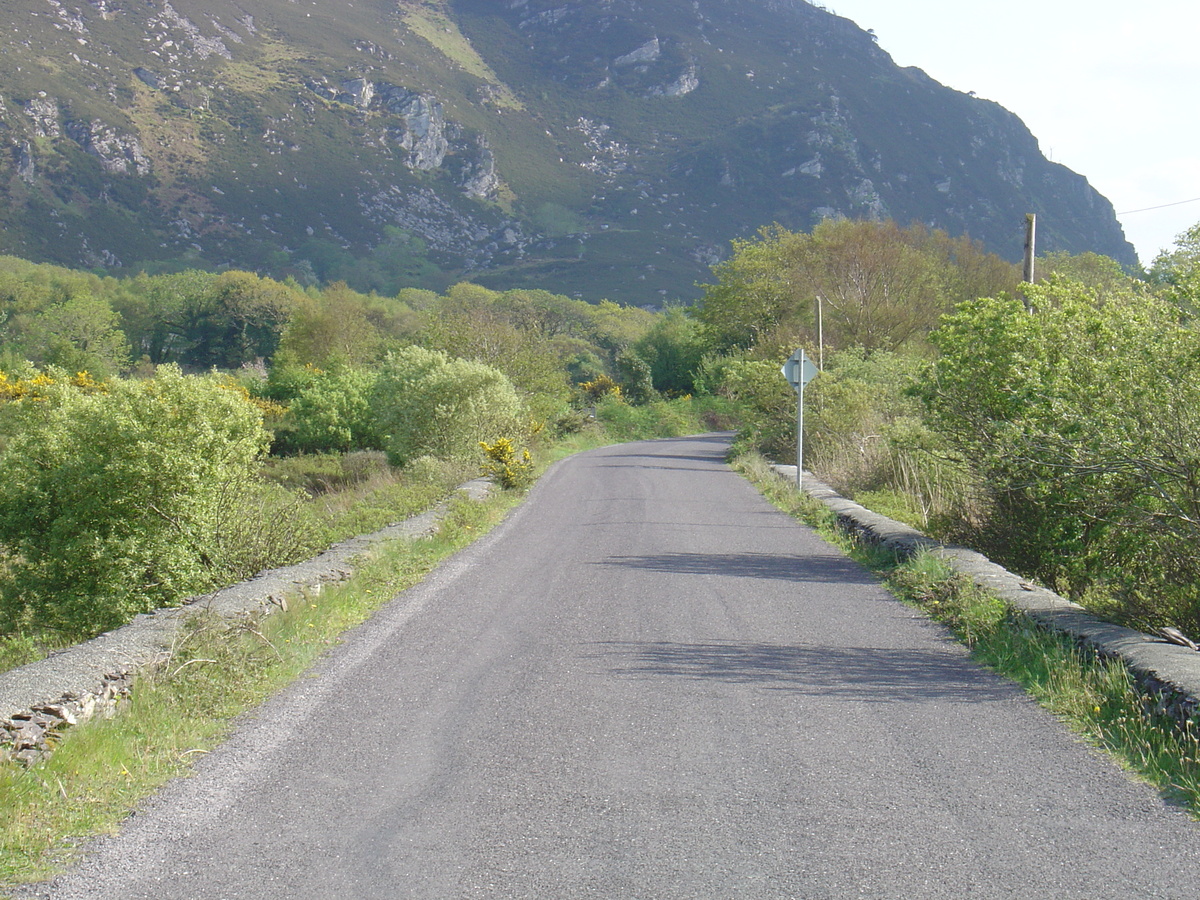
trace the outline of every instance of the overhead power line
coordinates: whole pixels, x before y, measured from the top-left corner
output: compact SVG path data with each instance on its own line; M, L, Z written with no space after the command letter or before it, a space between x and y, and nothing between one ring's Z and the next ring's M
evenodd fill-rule
M1188 200L1180 201L1151 207L1115 213L1119 216L1167 208L1191 203L1200 202L1200 197Z

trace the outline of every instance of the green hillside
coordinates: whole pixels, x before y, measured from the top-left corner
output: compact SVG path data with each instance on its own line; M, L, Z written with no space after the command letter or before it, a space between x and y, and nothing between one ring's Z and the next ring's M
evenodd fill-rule
M1019 119L996 105L942 87L914 69L901 69L855 24L799 0L633 0L500 3L489 0L204 0L119 4L106 0L13 0L15 28L0 39L0 253L115 272L233 266L305 282L340 280L388 294L413 284L437 289L464 276L496 288L527 286L642 304L692 297L730 241L773 221L802 230L831 215L916 221L975 237L1002 255L1017 256L1024 213L1038 211L1045 250L1098 251L1128 263L1135 260L1108 203L1079 176L1046 160Z

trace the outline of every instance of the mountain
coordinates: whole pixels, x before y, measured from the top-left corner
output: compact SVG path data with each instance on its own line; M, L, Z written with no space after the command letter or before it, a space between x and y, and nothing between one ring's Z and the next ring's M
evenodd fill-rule
M0 253L121 273L230 265L303 281L344 279L360 289L437 288L463 277L497 288L520 285L642 304L692 296L734 239L773 222L805 230L825 216L888 217L969 234L1005 257L1019 259L1025 212L1039 212L1039 250L1096 251L1132 265L1137 260L1108 203L1080 175L1046 160L1019 118L994 103L946 88L914 68L901 68L856 24L802 0L9 0L11 26L0 37Z

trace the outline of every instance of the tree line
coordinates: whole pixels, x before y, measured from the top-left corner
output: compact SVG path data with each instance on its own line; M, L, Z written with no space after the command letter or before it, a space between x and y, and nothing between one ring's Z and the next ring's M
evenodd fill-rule
M783 460L794 445L794 396L778 376L778 363L798 346L825 360L824 372L810 385L806 460L816 473L880 511L903 518L943 538L973 544L993 557L1116 620L1142 627L1172 625L1200 635L1200 287L1200 224L1187 232L1146 270L1130 273L1106 256L1052 254L1038 260L1036 285L1021 285L1018 269L961 238L891 223L827 221L805 234L773 227L736 246L694 311L708 353L700 376L711 389L737 398L747 410L741 441Z
M594 412L617 426L635 408L664 410L662 398L711 397L725 405L710 427L739 426L737 446L787 460L793 448L794 396L778 372L781 361L801 346L824 367L807 392L807 459L812 469L845 492L946 539L964 541L1124 622L1173 625L1200 633L1200 484L1196 309L1200 280L1200 225L1144 272L1130 273L1103 256L1052 254L1039 260L1040 283L1022 286L1018 269L971 241L917 225L827 220L805 234L773 226L735 245L694 307L651 310L605 302L595 305L539 290L494 291L465 282L440 293L405 288L390 296L360 293L342 282L318 288L237 271L140 275L126 280L0 258L0 599L7 630L34 621L67 630L92 631L265 562L265 556L235 552L231 521L276 522L302 498L260 478L264 460L346 459L372 453L401 473L489 471L514 484L529 475L528 449L584 426ZM275 557L299 553L317 538L291 533L273 538Z
M529 449L540 441L585 427L592 407L652 401L688 390L694 324L680 310L658 313L608 302L595 305L542 291L492 291L464 282L441 294L407 288L390 297L356 292L341 282L318 289L238 271L195 271L121 279L0 258L0 514L0 636L29 630L87 636L120 624L135 615L318 550L330 532L305 502L351 469L387 467L399 481L448 485L487 468L506 486L517 486L532 474Z

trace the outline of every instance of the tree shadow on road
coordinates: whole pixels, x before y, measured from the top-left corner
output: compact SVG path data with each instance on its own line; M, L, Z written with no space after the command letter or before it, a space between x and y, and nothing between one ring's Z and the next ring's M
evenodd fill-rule
M631 568L676 575L704 575L775 580L794 582L822 582L852 584L878 584L878 580L863 568L848 558L839 556L808 556L759 553L695 553L681 552L639 556L617 556L601 561L597 565Z
M956 648L936 649L809 646L735 642L686 643L609 641L591 645L602 648L598 657L611 663L615 674L652 680L675 678L751 685L817 696L845 696L876 702L903 702L941 700L968 702L1013 697L1013 688L987 675Z

